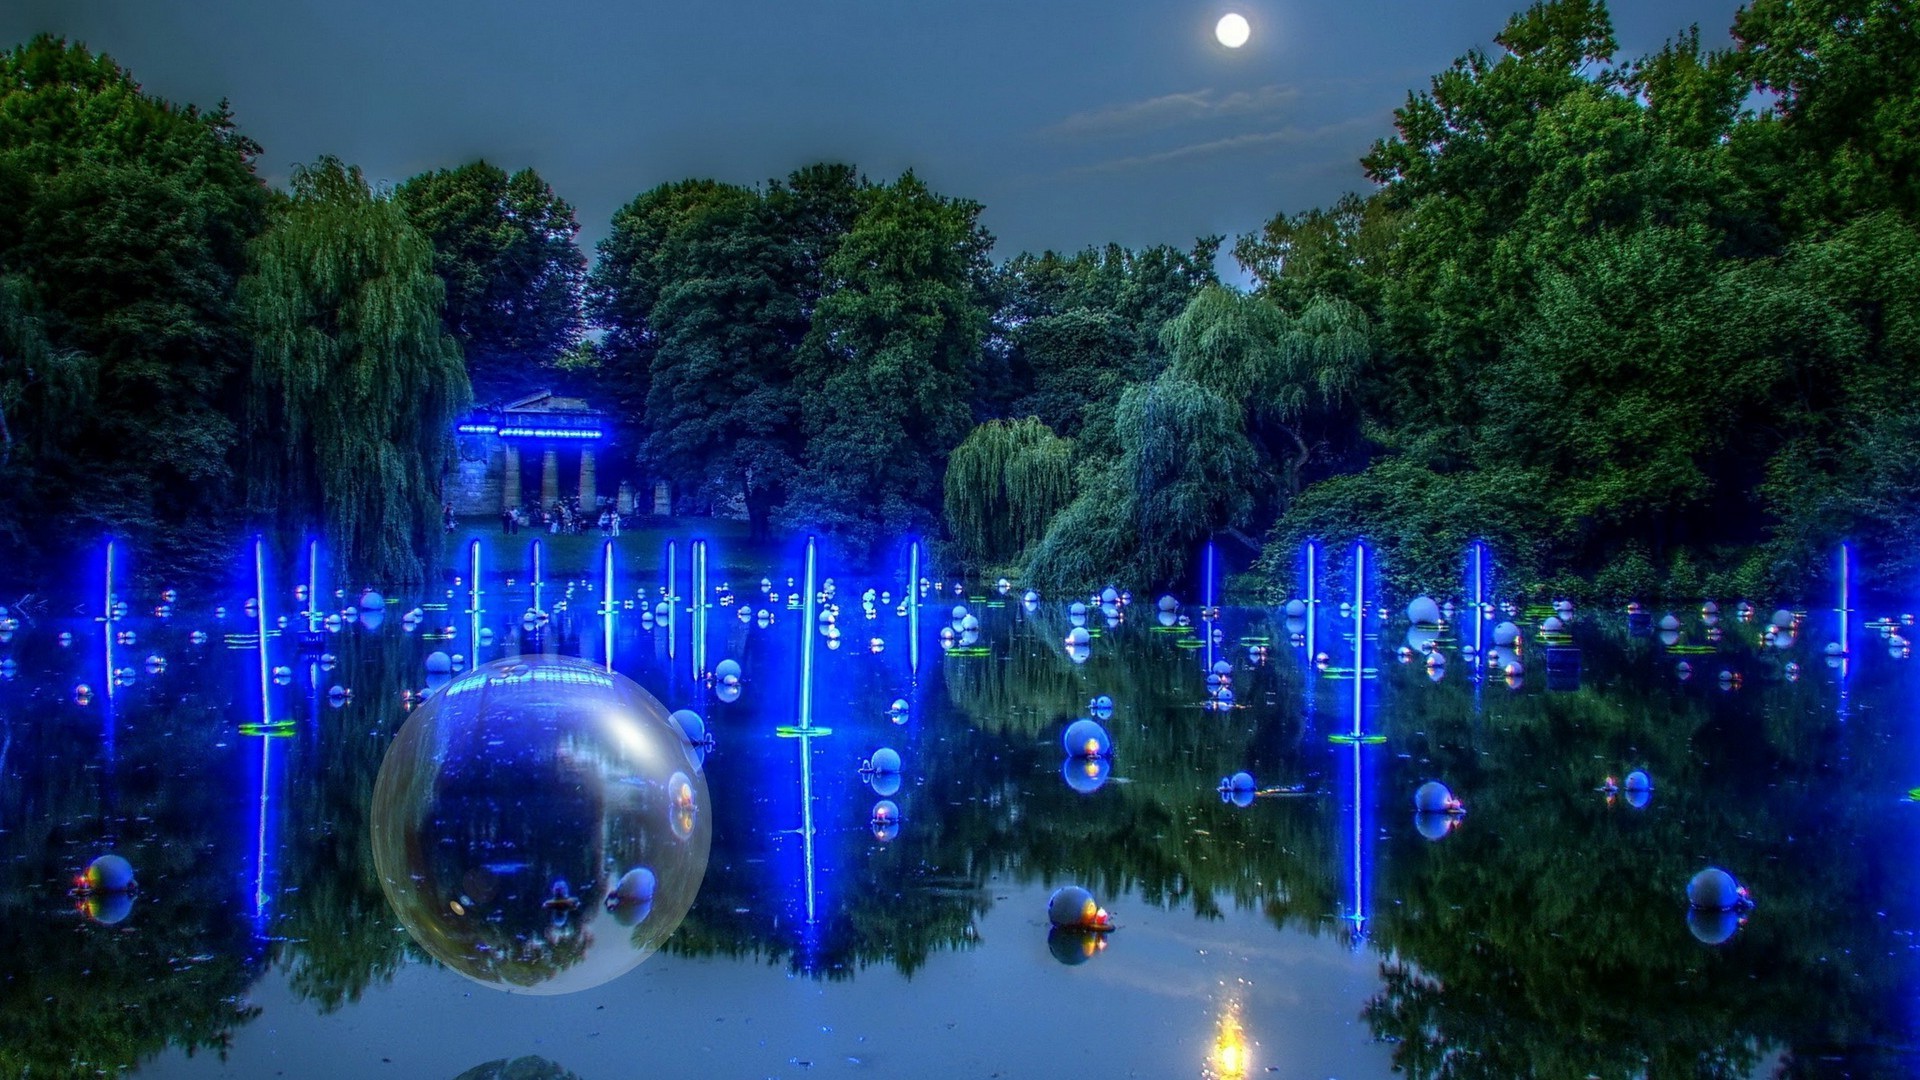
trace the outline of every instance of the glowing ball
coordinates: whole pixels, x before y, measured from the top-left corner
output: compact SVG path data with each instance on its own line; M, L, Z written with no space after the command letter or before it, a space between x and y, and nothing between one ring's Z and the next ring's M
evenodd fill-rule
M73 639L72 633L68 631L63 631L58 634L57 641L61 647L67 647L71 646ZM193 632L199 637L201 641L205 641L205 634L201 631Z
M1088 890L1078 885L1061 886L1050 896L1047 906L1048 921L1055 927L1091 930L1106 930L1111 928L1111 918L1098 904Z
M954 622L958 623L968 616L968 609L963 605L956 605L952 610L951 617Z
M875 839L886 843L897 837L902 819L899 807L890 799L882 799L873 806L870 815L870 827Z
M723 681L737 680L741 677L742 671L740 664L736 661L731 659L723 659L714 667L714 673L717 678Z
M1431 841L1437 841L1448 835L1458 826L1460 819L1457 815L1441 812L1416 812L1414 816L1416 831L1423 837Z
M1304 601L1296 599L1287 602L1284 611L1286 616L1291 619L1303 618L1307 611L1307 606Z
M707 733L705 721L697 712L682 708L671 713L668 719L679 728L687 744L698 746L707 743Z
M1787 629L1792 627L1794 621L1792 613L1785 609L1777 609L1771 617L1771 625L1779 629Z
M1067 755L1076 758L1104 758L1112 756L1112 747L1110 737L1104 728L1094 720L1082 718L1070 723L1063 734L1063 742Z
M1414 599L1407 608L1407 618L1416 625L1434 625L1441 622L1441 612L1438 605L1432 598L1422 595Z
M1689 905L1694 908L1709 911L1732 911L1745 906L1745 896L1734 877L1726 871L1710 866L1696 874L1689 882L1686 892Z
M1664 631L1675 631L1679 630L1681 624L1677 617L1670 613L1662 617L1658 625L1660 629Z
M376 591L369 589L360 596L359 605L362 610L377 610L383 608L386 599Z
M1225 48L1236 49L1245 45L1250 37L1250 26L1245 17L1235 13L1229 13L1218 20L1215 30L1216 38Z
M740 684L724 684L714 690L716 699L723 703L730 704L738 700L742 691Z
M888 747L881 747L873 752L866 763L865 768L868 772L884 774L896 774L900 772L902 765L901 755L895 750Z
M1179 607L1179 603L1174 597L1170 595L1162 595L1158 600L1156 605L1159 611L1166 612L1173 612L1177 611Z
M1256 787L1254 779L1249 772L1239 771L1222 781L1222 788L1226 790L1252 792Z
M1083 627L1073 627L1069 632L1065 640L1066 644L1070 646L1087 646L1090 641L1090 633Z
M386 898L403 926L428 953L468 979L510 992L564 993L601 985L638 965L678 927L701 885L712 835L707 788L683 734L660 703L628 679L576 658L534 654L484 664L450 682L411 714L389 747L373 791L370 832L374 864ZM618 898L620 881L634 867L647 867L656 879L650 908L628 927L613 915L632 908Z
M1644 808L1650 801L1651 792L1649 788L1641 790L1628 790L1624 796L1629 806L1636 809Z
M1738 911L1718 911L1696 908L1690 908L1687 914L1687 923L1690 931L1701 943L1709 945L1719 945L1731 938L1740 929L1742 918Z
M1624 789L1629 792L1638 791L1644 792L1651 791L1651 783L1647 772L1636 770L1629 773L1624 780Z
M453 666L452 658L446 653L442 651L436 651L428 655L425 661L425 671L430 674L447 674L451 673Z
M1213 674L1223 676L1230 674L1232 670L1232 664L1225 660L1218 660L1213 665L1211 670Z
M1119 593L1114 587L1109 586L1104 589L1100 595L1101 602L1105 605L1116 605L1119 601Z
M1110 774L1111 764L1108 759L1099 757L1069 757L1062 764L1062 775L1068 786L1079 794L1086 795L1091 794L1102 787Z
M1027 590L1023 596L1023 602L1030 605L1038 603L1040 599L1040 594L1033 590Z
M1519 630L1516 624L1510 621L1504 621L1496 625L1493 632L1493 640L1496 646L1512 647L1519 637Z
M196 630L190 634L189 639L191 643L197 645L204 644L208 639L207 634L203 631Z
M1065 650L1070 661L1077 665L1083 664L1091 657L1091 649L1085 645L1068 645Z
M1684 680L1690 679L1693 672L1692 664L1685 660L1681 660L1676 665L1676 674L1679 679Z
M608 894L606 904L610 909L626 905L651 905L658 886L657 878L653 871L645 867L636 867L626 872L615 884Z
M1540 623L1540 630L1545 633L1560 633L1564 631L1564 624L1562 620L1556 616L1549 616Z
M1414 797L1415 811L1423 813L1454 813L1461 807L1445 784L1437 781L1427 781L1418 788Z
M1062 965L1077 966L1084 963L1105 948L1105 937L1100 931L1056 926L1050 928L1048 935L1048 951Z
M1110 715L1114 707L1113 699L1109 695L1101 694L1091 699L1089 705L1090 711L1099 714Z
M98 857L89 864L84 874L84 890L91 893L122 893L131 891L137 887L133 866L127 859L116 854L107 854Z

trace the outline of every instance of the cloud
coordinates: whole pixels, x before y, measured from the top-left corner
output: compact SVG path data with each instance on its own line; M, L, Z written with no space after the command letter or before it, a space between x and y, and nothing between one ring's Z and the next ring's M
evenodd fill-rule
M1298 88L1269 84L1249 91L1236 91L1220 96L1212 88L1178 93L1076 113L1039 132L1044 136L1062 138L1097 138L1144 133L1227 117L1261 116L1275 114L1300 97Z
M1377 130L1381 122L1377 116L1366 116L1314 127L1287 126L1276 130L1246 133L1177 147L1162 151L1113 159L1068 170L1070 174L1116 172L1152 167L1172 163L1257 151L1279 146L1317 143L1326 139L1366 130Z

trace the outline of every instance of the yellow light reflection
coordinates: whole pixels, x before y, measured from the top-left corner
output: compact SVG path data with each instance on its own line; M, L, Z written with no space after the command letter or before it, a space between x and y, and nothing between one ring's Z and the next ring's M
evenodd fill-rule
M1230 1002L1220 1016L1214 1041L1209 1054L1203 1074L1211 1080L1243 1080L1249 1074L1252 1064L1250 1048L1238 1016L1239 1008L1237 1002Z

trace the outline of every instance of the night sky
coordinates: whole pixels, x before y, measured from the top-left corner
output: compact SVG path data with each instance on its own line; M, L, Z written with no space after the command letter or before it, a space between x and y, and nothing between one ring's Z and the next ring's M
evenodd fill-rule
M263 172L279 183L291 164L332 152L386 181L483 156L508 169L532 164L577 208L588 246L604 235L612 212L642 189L693 175L753 184L816 160L851 161L876 180L913 168L939 192L981 200L1001 259L1022 251L1106 243L1187 245L1197 234L1250 232L1277 212L1307 209L1366 186L1357 162L1408 93L1470 47L1485 46L1520 0L1256 0L1249 2L1139 0L349 0L8 0L0 5L0 45L51 30L111 55L160 96L208 105L229 97L244 130L264 146ZM1695 21L1711 46L1726 43L1733 0L1623 0L1612 8L1624 56L1642 55ZM1253 41L1234 52L1214 42L1213 24L1230 9L1248 16Z

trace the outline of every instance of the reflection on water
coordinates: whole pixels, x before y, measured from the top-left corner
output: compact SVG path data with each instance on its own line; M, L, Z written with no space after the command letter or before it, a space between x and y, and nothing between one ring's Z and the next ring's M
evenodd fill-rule
M1564 643L1535 631L1547 612L1473 613L1411 641L1404 620L1338 611L1354 586L1321 571L1300 610L1159 611L1093 602L1084 655L1068 655L1068 599L962 594L913 574L807 588L804 561L746 572L709 559L628 555L613 580L488 582L395 601L376 627L338 595L314 644L276 624L305 611L271 580L108 623L36 613L0 651L0 877L0 1075L89 1075L144 1063L168 1075L220 1071L220 1054L254 1062L313 1018L348 1017L350 1034L316 1052L351 1054L358 1030L412 1031L425 1075L618 1075L599 1061L684 1063L677 1032L608 1025L590 1042L503 1052L459 1014L432 1013L466 986L435 965L528 988L610 977L592 959L606 941L664 953L605 992L642 985L662 963L721 1075L777 1073L824 1024L805 1006L781 1012L762 972L812 985L818 1009L872 1017L840 1055L859 1058L896 1027L929 1044L950 1020L984 1047L956 1076L1022 1067L1071 1075L1083 1060L1046 1016L1067 995L1104 1001L1101 1043L1153 1075L1305 1074L1317 1045L1360 1075L1466 1076L1905 1075L1915 1070L1920 808L1903 801L1920 776L1907 630L1854 616L1844 662L1824 655L1841 628L1823 611L1769 642L1765 617L1678 612L1672 644L1644 617L1574 612ZM693 709L715 741L703 766L660 770L615 734L572 726L440 728L431 715L482 700L504 657L588 655L602 675L610 626L613 667L673 709ZM1684 886L1708 864L1731 869L1759 902L1743 927L1689 919ZM92 913L68 894L75 874L108 850L134 863L141 889L128 911ZM1061 884L1084 884L1116 916L1113 935L1049 933L1043 902ZM1436 843L1421 834L1411 796L1427 780L1442 780L1472 811ZM1113 758L1061 761L1063 731L1105 694ZM1469 645L1506 620L1525 631L1514 659L1542 673L1514 686ZM624 925L606 898L639 867L654 874L652 906ZM429 653L445 650L478 664L414 710ZM1220 971L1220 952L1363 969L1356 988L1268 959ZM674 814L673 771L713 788L691 817ZM1549 678L1547 646L1578 649L1578 679L1563 691ZM1608 798L1603 782L1640 770L1655 778L1652 798ZM691 853L711 835L711 854L676 894L674 844ZM1222 800L1221 777L1257 777L1259 798ZM883 746L903 763L879 783L860 769ZM422 1016L381 1005L405 985ZM269 660L292 679L261 681L261 627ZM116 681L119 656L160 657ZM288 1001L271 1025L256 1020L263 999ZM875 800L892 802L898 818L876 831ZM732 1029L751 1000L755 1035ZM669 895L690 906L670 929ZM937 1055L910 1071L943 1076Z

